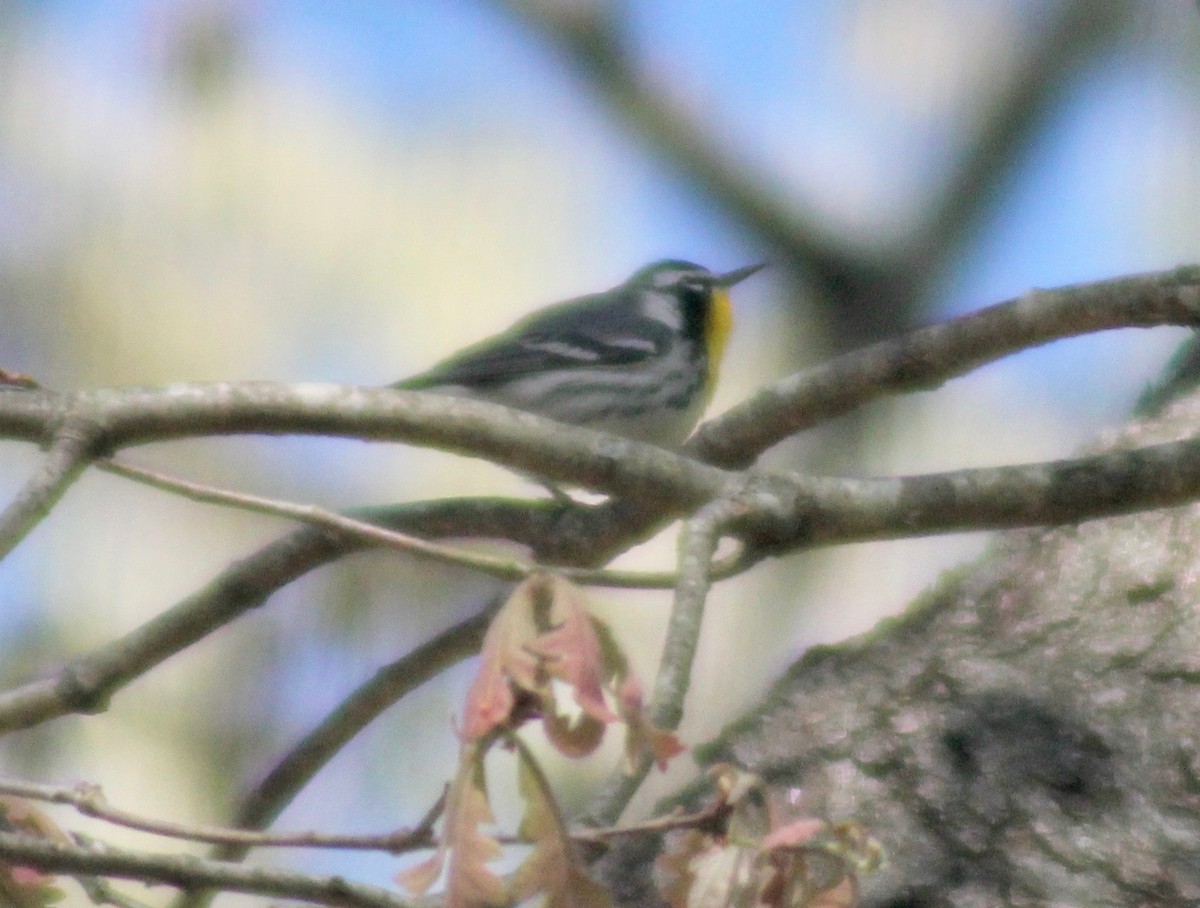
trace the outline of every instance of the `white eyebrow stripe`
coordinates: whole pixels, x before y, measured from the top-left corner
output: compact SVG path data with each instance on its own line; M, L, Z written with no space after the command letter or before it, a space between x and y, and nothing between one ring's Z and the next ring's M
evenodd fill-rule
M677 283L686 275L695 273L689 269L673 269L661 271L655 274L653 278L653 283L654 287L662 289L668 288L673 286Z

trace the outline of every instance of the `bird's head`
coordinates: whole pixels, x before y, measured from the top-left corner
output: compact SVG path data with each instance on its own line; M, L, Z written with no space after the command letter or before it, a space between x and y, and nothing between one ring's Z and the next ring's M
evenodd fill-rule
M661 260L639 269L627 282L626 286L639 293L646 314L671 324L693 339L706 345L710 367L709 384L715 384L717 369L733 326L733 315L729 289L765 267L765 263L755 264L717 275L702 266L682 260Z

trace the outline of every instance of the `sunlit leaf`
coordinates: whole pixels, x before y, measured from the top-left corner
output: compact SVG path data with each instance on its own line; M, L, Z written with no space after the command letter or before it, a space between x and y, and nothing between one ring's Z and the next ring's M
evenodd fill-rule
M440 847L430 857L396 874L395 881L414 895L422 895L434 884L440 875L444 866L445 858L445 851Z
M485 791L480 785L472 783L462 789L455 814L453 827L448 829L450 853L447 873L446 902L448 908L477 908L477 906L504 905L508 902L506 889L502 880L487 867L487 862L501 856L501 847L494 838L480 831L480 826L491 823L493 818Z
M582 757L594 751L603 737L604 724L623 721L629 726L626 742L627 764L633 766L647 753L661 767L685 748L674 735L651 724L645 714L641 686L608 628L591 614L587 598L581 590L559 576L539 572L521 582L493 620L484 640L479 670L468 693L461 732L464 741L474 741L503 726L514 727L532 716L541 715L549 741L568 757ZM582 721L560 714L552 683L566 684L583 714Z

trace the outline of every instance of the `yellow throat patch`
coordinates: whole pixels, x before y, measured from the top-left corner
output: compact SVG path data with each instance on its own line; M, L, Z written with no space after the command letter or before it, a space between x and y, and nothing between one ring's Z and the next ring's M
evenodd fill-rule
M729 290L725 288L713 288L711 304L706 333L706 343L708 359L708 372L706 386L706 394L711 397L717 382L721 362L733 325L733 313Z

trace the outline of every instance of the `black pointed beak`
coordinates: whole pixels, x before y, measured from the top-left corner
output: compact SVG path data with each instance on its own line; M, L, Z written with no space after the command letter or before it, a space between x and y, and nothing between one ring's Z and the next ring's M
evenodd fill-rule
M766 267L767 263L763 262L747 266L719 275L714 278L714 284L719 287L728 288L734 286Z

